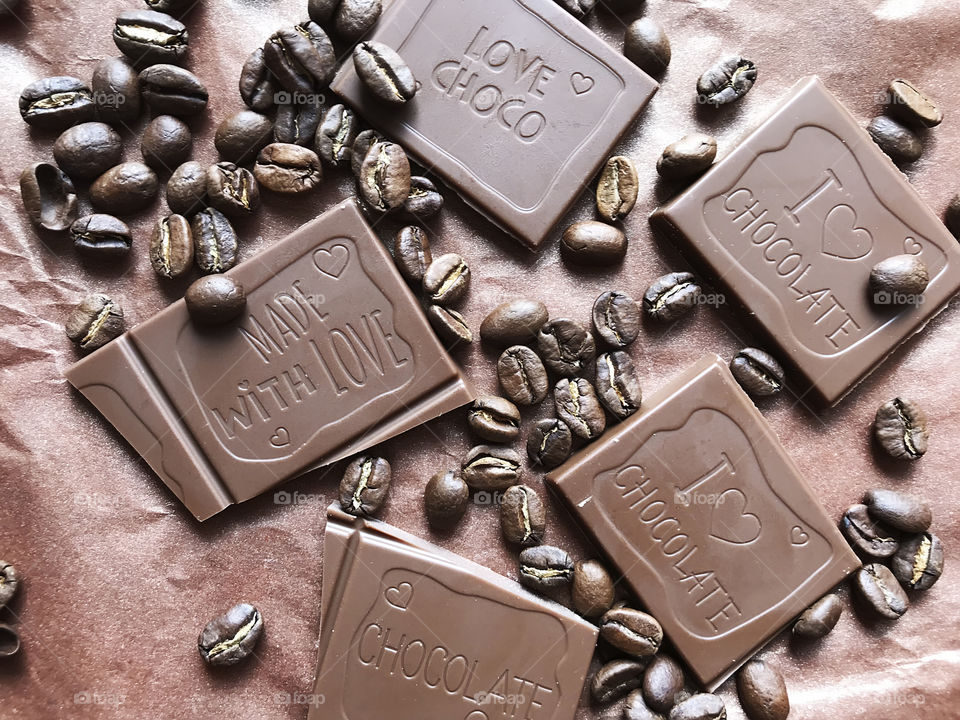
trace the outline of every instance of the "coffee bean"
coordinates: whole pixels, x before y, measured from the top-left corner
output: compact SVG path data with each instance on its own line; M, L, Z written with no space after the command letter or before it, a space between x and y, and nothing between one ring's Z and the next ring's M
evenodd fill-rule
M393 104L402 104L413 98L417 90L415 78L409 68L397 52L383 43L374 41L366 41L358 44L353 52L353 60L356 71L363 83L372 94L382 101Z
M90 187L90 198L93 205L99 209L114 214L127 214L136 212L150 205L158 191L159 181L156 173L145 164L138 162L127 162L113 167L98 178Z
M310 191L318 187L322 180L322 166L319 157L310 149L299 145L282 143L272 143L263 148L258 155L253 172L258 183L270 191L288 194L296 194Z
M333 19L335 11L342 0L308 0L308 14L311 20L321 25L324 25Z
M483 341L500 347L530 342L548 319L548 311L543 302L519 299L505 302L499 305L485 317L480 326L480 334Z
M195 247L192 228L184 216L173 214L159 220L154 227L149 247L149 257L154 271L162 277L170 279L181 277L191 269L194 263Z
M450 346L460 343L472 343L473 335L463 316L454 310L438 305L431 305L427 311L428 319L439 337Z
M730 103L740 99L749 92L757 78L757 69L754 63L739 56L735 55L720 59L703 73L698 80L697 87L698 98L701 103L718 106Z
M422 228L415 226L406 226L396 233L394 240L393 255L395 263L402 276L412 283L421 284L426 270L432 262L429 238Z
M429 523L433 528L448 529L457 524L466 511L469 500L469 487L455 470L445 470L437 473L428 481L424 493L424 500L426 515Z
M188 51L189 34L185 25L169 15L159 12L138 9L125 11L118 15L113 32L113 39L118 49L136 65L143 66L165 63L178 63L183 61Z
M555 0L558 4L578 19L583 19L588 13L592 11L596 4L597 0Z
M107 124L99 122L87 122L69 128L60 135L54 144L53 153L58 166L72 178L79 180L89 180L97 177L120 162L123 146L120 135Z
M918 497L900 492L882 489L874 489L867 492L864 497L864 502L872 518L893 528L908 533L917 533L926 531L930 527L932 520L932 513L929 505Z
M613 156L607 160L601 172L596 193L597 210L601 218L609 222L615 222L624 218L634 207L638 194L638 177L635 165L630 158L623 156Z
M951 199L945 212L944 221L947 227L955 237L960 238L960 194L957 194Z
M663 631L656 619L644 612L627 607L610 609L600 619L600 634L609 643L618 650L635 657L649 657L657 653L663 638Z
M430 301L437 304L446 305L455 303L465 295L470 283L471 275L469 267L464 259L460 255L453 253L448 253L435 258L426 269L423 278L423 288Z
M519 555L519 581L526 587L540 593L549 593L566 586L571 582L574 572L574 563L568 554L560 548L547 545L540 545L524 549Z
M549 387L546 370L538 355L527 346L517 345L507 349L500 355L497 365L497 374L500 386L509 399L518 405L529 406L540 402L546 397Z
M238 249L237 236L230 222L224 215L214 208L205 208L196 213L192 220L191 226L195 250L195 263L200 272L205 274L226 272L236 264Z
M244 288L230 276L216 274L201 277L190 285L184 295L185 303L192 320L199 325L216 325L225 323L238 317L246 306L246 294Z
M363 161L358 182L361 196L373 208L382 212L401 207L409 196L410 188L410 168L408 159L403 149L398 144L387 142L378 142L371 146Z
M93 351L122 334L124 327L124 317L122 307L105 294L94 293L86 296L72 311L65 322L65 328L68 338L75 342L82 351Z
M55 76L41 79L28 85L23 89L19 98L19 109L22 119L32 126L45 129L61 130L75 124L91 121L95 119L96 111L91 89L79 79L68 76Z
M350 162L352 154L352 147L357 135L359 122L354 112L343 104L336 104L326 110L315 136L315 149L323 161L335 167L342 166Z
M20 648L20 639L16 628L4 623L0 623L0 657L11 657L17 654Z
M583 324L571 319L561 318L544 322L537 335L537 345L544 364L553 372L564 377L573 376L586 370L596 356L596 346L592 335Z
M201 112L205 109L208 99L208 91L194 74L182 68L168 64L158 64L145 69L137 76L142 99L155 114L165 114L177 116L190 116Z
M648 317L659 322L673 322L693 308L699 301L701 290L692 274L685 272L672 272L658 278L647 288L643 298L643 308Z
M602 434L606 426L606 419L592 384L584 378L564 378L555 385L554 397L557 414L569 427L573 434L585 440L593 440Z
M937 536L927 532L910 537L903 541L891 564L892 573L903 586L911 590L926 590L936 583L942 573L944 561L942 542Z
M636 301L626 293L618 291L606 291L597 298L593 306L592 316L593 326L598 336L607 344L613 347L620 348L628 346L638 337L640 328L640 312Z
M264 62L280 86L290 92L308 94L326 87L333 76L337 63L335 52L329 38L320 26L313 22L307 21L290 28L285 28L274 33L266 42L263 48Z
M887 567L878 563L874 563L865 566L858 571L854 577L855 586L864 600L877 615L887 619L897 619L907 611L909 604L909 599L895 577Z
M92 257L106 259L125 256L130 250L132 239L129 227L124 223L111 215L101 214L91 214L79 218L71 225L70 232L76 250L82 254Z
M899 546L897 538L892 536L891 532L885 528L878 526L869 516L867 506L862 504L855 504L848 509L841 520L841 530L851 546L861 554L873 558L883 558L892 556L897 550Z
M647 705L654 710L666 713L678 702L682 699L685 681L683 670L677 662L668 655L657 654L646 668L643 679L642 693Z
M267 112L272 109L277 91L277 85L264 60L263 48L261 47L253 51L243 65L238 84L240 94L243 101L250 109L259 112Z
M874 436L881 447L894 458L906 460L914 460L923 456L927 450L929 435L926 414L920 407L907 398L897 397L885 403L878 408L873 426Z
M251 214L259 207L260 199L258 184L251 171L229 162L220 162L209 167L207 171L207 198L210 205L228 215L237 216Z
M595 560L580 561L575 565L571 589L571 596L574 607L578 613L587 618L601 617L612 606L614 599L614 584L610 575L601 563Z
M525 546L539 545L543 540L546 529L546 512L542 501L533 489L525 485L513 485L504 491L500 504L500 520L503 536L508 542Z
M47 163L35 163L22 170L19 180L22 202L29 218L33 224L46 230L57 232L68 229L77 217L77 197L74 186L69 177L53 164Z
M352 42L358 40L366 34L378 20L382 11L381 0L341 0L337 9L335 19L335 28L338 35L345 40Z
M468 413L468 425L480 438L494 442L508 442L516 439L519 435L520 414L516 406L506 398L490 395L481 395L476 398Z
M817 639L823 637L832 631L841 617L843 610L843 605L838 595L831 593L826 595L801 614L793 627L793 634L799 637L807 639Z
M727 717L724 702L719 696L709 693L698 693L680 702L671 709L668 720L723 720Z
M360 454L347 465L339 487L339 499L342 510L353 515L375 515L384 504L392 476L391 467L387 460L381 457Z
M593 700L599 704L607 704L624 696L641 685L644 668L644 664L633 660L617 659L604 664L593 677L590 688Z
M189 157L192 146L192 135L188 126L181 119L168 115L160 115L153 119L145 129L141 141L141 152L145 162L159 171L165 170L170 171L186 161Z
M16 595L19 589L20 581L18 573L14 565L0 560L0 609L9 604Z
M138 81L138 73L128 59L123 57L105 59L98 63L93 73L90 86L98 117L102 122L132 124L139 117L142 105Z
M714 137L700 133L693 133L684 136L664 149L657 162L656 168L659 175L666 180L674 181L690 179L699 176L713 164L717 151L717 142Z
M929 281L929 274L926 266L918 256L909 254L902 254L885 259L873 266L870 273L869 284L872 300L875 305L905 304L918 304L917 298L922 295Z
M642 391L633 362L627 353L619 350L609 353L603 353L597 358L596 369L596 389L601 402L613 415L622 420L639 410L642 398Z
M784 371L778 362L769 354L756 348L742 348L732 359L730 363L730 369L734 377L743 388L751 395L758 397L770 396L780 391L784 385Z
M532 462L547 469L551 469L560 465L570 456L572 445L572 434L570 428L564 421L554 418L539 420L534 426L527 439L527 454Z
M672 54L670 42L662 25L651 18L645 17L636 20L628 26L624 38L623 53L632 62L649 75L658 76L664 72L670 63Z
M171 176L166 185L166 198L169 208L175 213L187 216L202 208L206 197L206 167L195 161L189 161L178 167Z
M412 176L410 182L410 191L408 197L403 205L404 210L418 219L427 219L437 214L443 208L443 198L432 181L425 177L419 176Z
M635 689L628 694L626 701L622 710L622 720L664 720L664 716L648 707L644 699L642 689Z
M903 79L894 79L888 89L888 98L887 111L906 124L923 128L931 128L940 124L943 119L943 114L934 101L912 83Z
M492 491L502 490L517 483L521 475L521 459L519 454L511 448L502 446L479 445L470 449L461 462L462 477L472 490Z
M871 121L866 129L877 145L896 163L913 163L921 157L923 149L922 142L915 132L888 116L878 116Z
M751 659L737 673L736 683L738 696L742 707L750 720L786 720L790 708L786 686L782 676L777 668L761 659Z
M563 257L569 262L579 265L607 265L621 262L626 254L627 244L626 235L617 228L599 221L581 221L570 225L562 234L560 247Z
M198 640L198 648L202 657L210 666L226 666L235 665L251 655L263 632L264 624L261 614L253 605L242 603L231 608L223 615L209 622L200 633Z
M369 129L359 132L353 143L350 160L352 173L358 180L362 174L362 165L370 148L375 144L380 142L384 142L385 139L374 130Z
M313 101L313 96L306 96L303 102L287 102L278 104L276 118L274 126L274 137L276 141L304 146L309 146L314 144L322 113L322 105Z
M233 114L220 123L215 134L214 143L221 159L239 164L245 164L253 160L264 147L271 142L273 131L273 124L270 119L261 114L248 110L243 110Z

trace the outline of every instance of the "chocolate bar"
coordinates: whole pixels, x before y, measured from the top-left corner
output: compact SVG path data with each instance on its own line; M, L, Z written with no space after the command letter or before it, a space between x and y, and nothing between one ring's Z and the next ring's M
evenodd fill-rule
M400 107L384 105L366 89L350 62L344 64L331 86L371 124L398 143L500 227L533 249L537 247L605 161L612 146L657 89L657 83L551 0L487 0L480 2L425 0L395 0L385 10L370 39L384 43L398 51L419 82L415 97Z
M645 401L645 408L569 460L545 478L564 498L649 611L660 621L666 634L701 683L712 690L794 618L860 565L766 422L719 356L706 356Z
M325 536L320 636L315 685L308 720L364 720L386 716L398 720L421 720L425 718L573 720L597 639L597 628L558 604L534 596L510 579L386 524L347 516L334 505L329 509Z
M798 83L778 110L696 183L650 217L653 227L675 241L706 276L715 279L737 304L745 308L747 322L794 371L789 378L801 395L809 394L818 405L833 405L909 336L917 332L960 288L960 250L956 241L923 202L899 170L815 76ZM906 253L919 255L929 270L930 282L923 296L903 306L868 291L869 270L880 260Z
M235 503L247 500L294 476L361 451L472 400L474 392L434 335L417 301L351 198L227 273L246 288L247 308L237 320L217 329L193 324L182 299L69 368L66 378L97 407L200 521Z

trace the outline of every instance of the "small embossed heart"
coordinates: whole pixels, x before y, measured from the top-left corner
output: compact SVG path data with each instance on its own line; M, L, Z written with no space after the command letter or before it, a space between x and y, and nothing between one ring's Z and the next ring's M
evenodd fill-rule
M290 440L288 430L282 426L277 428L275 432L269 441L272 446L279 448L283 447L289 444Z
M349 251L347 247L338 243L331 248L333 249L320 248L315 251L313 258L315 266L323 273L335 279L339 278L349 262Z
M580 95L587 93L592 89L595 83L594 79L592 77L579 72L573 72L571 75L571 84L575 94Z
M413 595L413 586L408 582L404 581L396 585L386 589L384 596L387 602L391 605L401 610L405 610L408 607Z
M718 496L711 512L711 528L710 535L715 538L733 544L741 545L750 543L758 538L761 530L761 523L756 514L746 512L747 498L739 489L729 488Z
M918 255L922 252L923 248L922 244L913 237L908 237L904 239L903 249L905 254Z
M823 254L836 258L852 260L862 258L870 252L873 246L873 235L865 228L856 226L857 218L856 212L850 205L840 204L830 210L824 219L821 232L821 249Z
M808 542L809 538L808 534L799 526L792 526L790 534L790 539L792 544L798 546L804 545Z

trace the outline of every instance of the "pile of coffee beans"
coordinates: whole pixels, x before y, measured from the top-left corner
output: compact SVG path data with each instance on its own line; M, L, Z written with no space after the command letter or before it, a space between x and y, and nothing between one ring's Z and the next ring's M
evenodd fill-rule
M885 114L873 118L866 128L868 133L877 144L894 162L903 164L915 162L921 157L923 150L922 132L939 125L943 119L943 114L935 101L913 83L899 77L890 83L885 94Z
M18 592L21 581L15 566L7 562L0 560L0 610L8 606ZM21 643L18 630L13 626L7 623L0 622L0 659L16 655L19 651Z

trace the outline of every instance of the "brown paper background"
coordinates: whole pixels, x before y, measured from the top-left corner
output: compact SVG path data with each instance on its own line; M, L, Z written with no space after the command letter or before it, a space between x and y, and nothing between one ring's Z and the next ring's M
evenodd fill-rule
M300 502L279 506L268 494L199 525L93 408L68 386L61 373L78 357L62 331L65 314L88 288L109 292L123 302L130 325L144 320L182 293L183 286L160 285L144 252L151 223L167 209L162 200L130 220L136 239L128 265L112 269L82 263L64 238L39 236L23 215L16 178L27 163L50 158L54 134L32 131L18 117L16 97L25 84L53 73L89 77L98 59L117 54L110 37L113 17L137 2L25 0L18 19L6 19L0 32L0 263L0 557L17 565L25 579L23 591L2 619L18 623L24 644L19 657L0 664L0 717L173 717L304 718L307 708L281 699L311 689L319 618L324 508L335 496L340 464L286 485ZM877 95L894 76L907 76L938 97L948 119L925 137L925 155L907 174L937 215L959 188L960 102L954 90L960 71L960 14L954 0L650 0L647 11L663 23L673 42L673 60L662 87L618 149L638 162L641 197L626 225L631 247L622 268L585 275L572 272L559 260L555 235L536 257L527 253L446 190L446 208L430 228L436 252L458 251L472 264L473 286L463 311L473 328L502 299L523 295L545 299L552 315L586 319L599 292L614 286L640 296L653 277L684 266L673 249L652 239L646 216L675 190L657 184L653 163L663 146L692 129L716 134L723 153L801 76L816 72L863 123L879 110ZM909 612L897 623L876 625L848 608L836 630L818 645L799 651L782 635L765 654L779 662L790 690L793 718L947 718L960 713L960 586L953 553L959 545L960 412L954 366L960 358L960 312L952 306L833 410L817 417L786 393L760 406L833 518L874 485L909 490L929 497L948 556L944 578L928 593L915 595ZM456 532L438 536L427 529L421 506L422 485L435 470L456 464L470 443L462 411L391 441L384 449L394 468L394 485L383 519L511 576L516 554L501 541L493 508L472 505ZM205 0L187 17L192 49L188 65L211 90L208 112L194 121L194 159L212 163L215 124L242 106L235 85L243 60L273 29L305 18L305 0ZM646 328L631 350L648 393L706 351L729 356L747 342L733 313L703 307L669 328ZM195 636L206 621L241 599L258 605L268 628L252 662L229 672L209 672L195 650ZM880 458L870 444L869 427L876 406L899 392L925 406L933 425L930 452L907 467ZM239 226L245 259L353 191L347 176L330 172L321 193L291 201L268 196L256 218ZM726 110L697 109L693 88L699 74L716 56L736 50L759 63L759 82L745 100ZM570 516L551 499L549 540L580 558L591 554ZM454 354L481 390L495 391L494 354L475 346ZM622 22L603 12L588 23L619 48ZM124 135L126 159L138 158L141 123ZM742 718L731 681L721 689L731 718ZM585 192L567 221L591 217L591 198ZM599 710L582 709L578 718L599 718ZM529 473L527 481L541 488L540 474ZM397 225L379 226L383 238Z

